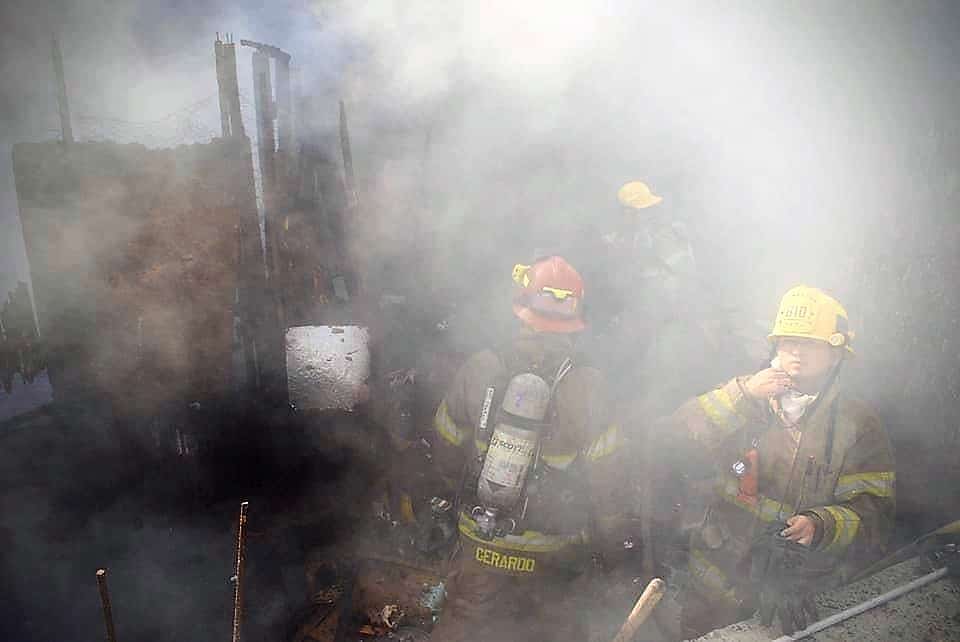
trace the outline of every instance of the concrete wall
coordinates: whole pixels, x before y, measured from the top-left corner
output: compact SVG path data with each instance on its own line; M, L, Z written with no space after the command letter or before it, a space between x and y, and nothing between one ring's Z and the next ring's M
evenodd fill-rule
M139 145L84 143L65 147L56 143L16 145L13 155L20 214L35 292L41 334L49 349L51 379L57 401L77 401L89 395L106 396L121 414L151 413L172 402L186 402L219 396L230 389L235 299L238 284L241 224L256 234L256 207L249 145L246 139L218 139L208 144L153 151Z

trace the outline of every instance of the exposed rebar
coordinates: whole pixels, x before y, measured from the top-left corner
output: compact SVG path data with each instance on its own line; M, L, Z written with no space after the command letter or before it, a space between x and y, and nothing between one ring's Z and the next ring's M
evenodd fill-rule
M245 560L245 542L248 501L241 501L236 543L234 575L232 579L234 584L233 614L232 631L232 642L239 642L242 616L243 580L243 575Z
M116 642L116 637L112 615L112 611L106 576L106 569L101 569L96 570L96 579L100 595L105 624L107 642Z

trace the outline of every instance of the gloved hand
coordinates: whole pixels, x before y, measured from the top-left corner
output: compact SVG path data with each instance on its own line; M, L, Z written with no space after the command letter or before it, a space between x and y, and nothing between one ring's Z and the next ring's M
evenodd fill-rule
M761 624L772 627L774 616L779 618L783 635L790 635L805 628L820 618L812 594L808 593L789 593L770 586L761 589L759 613Z
M789 635L815 621L818 616L813 599L813 578L807 568L808 547L793 542L780 535L786 524L778 521L770 525L755 539L751 548L751 582L759 587L760 619L763 626L771 626L775 616L779 618L784 635Z

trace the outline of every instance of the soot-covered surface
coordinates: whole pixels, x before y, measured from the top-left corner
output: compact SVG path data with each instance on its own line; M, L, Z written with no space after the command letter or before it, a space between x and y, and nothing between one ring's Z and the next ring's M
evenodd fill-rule
M107 567L118 639L164 641L228 639L231 619L234 530L240 499L250 499L244 639L282 639L296 610L307 598L303 559L312 548L350 539L354 522L347 513L370 505L364 498L376 476L372 466L375 444L359 416L306 418L286 414L232 413L217 420L205 416L209 433L199 454L188 458L133 451L116 440L107 411L90 405L82 409L47 407L7 423L0 450L0 541L2 545L0 638L7 640L90 640L103 638L103 624L95 579L96 569Z

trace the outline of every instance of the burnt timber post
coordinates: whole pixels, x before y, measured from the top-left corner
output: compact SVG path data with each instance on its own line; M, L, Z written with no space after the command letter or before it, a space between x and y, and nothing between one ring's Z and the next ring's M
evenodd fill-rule
M219 102L222 132L222 137L241 137L245 135L240 106L235 44L228 38L225 42L221 40L218 33L214 44L215 48L216 71L219 93Z
M221 125L221 135L226 138L231 136L230 117L230 110L227 97L228 90L225 75L225 64L224 43L222 42L218 33L214 43L215 59L215 64L218 87L218 94Z
M260 168L264 215L264 242L271 297L275 312L275 332L269 332L270 353L262 356L271 363L266 369L271 371L268 396L279 402L286 398L285 346L286 311L284 305L284 272L280 252L280 220L281 198L280 179L285 168L282 163L278 166L277 141L274 121L277 115L277 105L273 97L273 87L270 62L271 58L284 59L289 63L289 55L275 47L241 39L241 44L255 48L252 58L256 117L258 140L258 159Z

